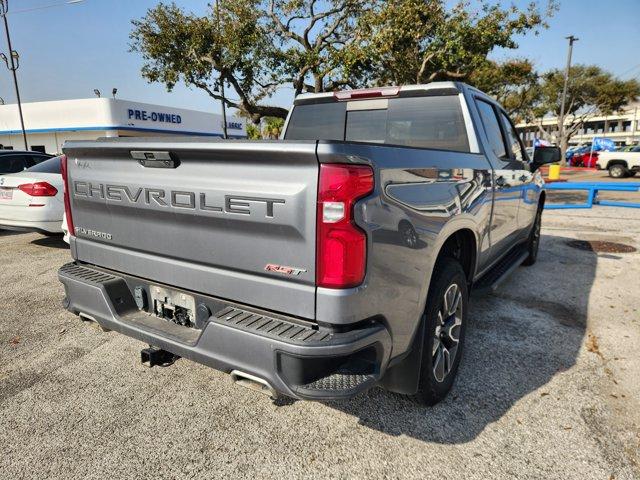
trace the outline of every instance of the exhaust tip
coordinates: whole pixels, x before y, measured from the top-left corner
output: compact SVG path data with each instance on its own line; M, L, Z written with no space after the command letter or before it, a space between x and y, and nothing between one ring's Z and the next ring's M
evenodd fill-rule
M278 393L266 380L238 370L233 370L230 374L232 381L236 384L269 396L274 399L278 399Z

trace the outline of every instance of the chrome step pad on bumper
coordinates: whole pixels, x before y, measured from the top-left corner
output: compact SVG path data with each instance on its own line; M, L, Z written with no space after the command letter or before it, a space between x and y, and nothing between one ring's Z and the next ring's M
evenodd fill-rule
M391 338L385 327L378 322L368 322L356 329L347 331L336 331L308 322L211 297L188 293L207 303L213 313L201 329L181 326L138 309L133 296L133 285L140 283L149 286L152 282L82 264L71 263L59 268L59 278L66 288L65 307L72 312L97 321L100 325L175 354L229 373L234 370L242 370L265 380L279 393L298 398L317 399L333 399L349 397L369 388L380 379L386 368L390 356Z

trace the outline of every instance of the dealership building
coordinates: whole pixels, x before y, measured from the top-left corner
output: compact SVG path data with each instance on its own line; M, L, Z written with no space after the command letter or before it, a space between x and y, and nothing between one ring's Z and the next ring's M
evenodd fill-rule
M572 146L592 143L593 137L601 137L610 138L617 146L634 145L640 143L640 102L634 102L624 107L619 111L609 115L592 115L586 118L580 128L568 143ZM558 131L557 117L546 117L530 123L521 123L516 126L527 146L532 146L536 137L542 137L546 140L556 141L555 137ZM541 133L540 125L552 138L545 138Z
M92 140L102 137L114 137L192 135L222 137L223 133L222 115L204 112L110 98L90 98L82 99L23 103L22 107L28 146L30 150L52 153L60 153L66 140ZM25 149L19 120L17 104L0 105L0 148L20 150ZM227 116L227 130L229 138L246 138L246 119Z

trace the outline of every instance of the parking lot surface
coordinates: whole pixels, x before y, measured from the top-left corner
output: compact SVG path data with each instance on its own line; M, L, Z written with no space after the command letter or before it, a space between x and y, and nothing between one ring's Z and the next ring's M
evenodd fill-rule
M0 231L0 466L1 478L297 478L485 478L640 479L640 294L640 253L597 253L569 246L570 239L615 241L640 249L640 214L632 209L596 208L585 211L545 211L540 257L536 266L519 268L493 295L473 299L465 354L455 386L445 401L432 408L420 407L400 396L376 389L347 402L325 403L304 402L276 405L266 397L233 385L228 376L181 358L172 367L147 369L138 362L142 343L111 332L104 332L61 309L63 289L57 280L56 270L71 258L62 240Z

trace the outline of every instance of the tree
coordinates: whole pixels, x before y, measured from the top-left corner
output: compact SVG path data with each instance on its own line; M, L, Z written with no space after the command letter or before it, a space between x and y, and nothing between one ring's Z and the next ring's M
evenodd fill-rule
M311 92L331 91L351 84L349 78L344 76L341 67L344 61L361 38L356 27L356 22L370 7L370 3L362 0L332 0L321 2L314 0L270 0L267 14L268 18L268 27L279 47L276 52L277 70L273 75L279 82L292 83L296 96L304 91Z
M265 116L286 117L287 109L265 105L261 103L278 85L269 81L274 53L271 42L263 26L260 2L256 0L221 1L218 10L212 6L206 16L198 16L184 11L173 3L169 4L161 3L148 11L142 19L132 21L131 50L141 53L144 61L141 74L150 82L162 82L170 92L178 82L182 81L189 87L194 87L202 90L215 100L224 101L227 107L236 108L243 112L256 124ZM220 81L230 85L240 100L231 100L227 94L224 99L219 92Z
M502 62L487 61L469 75L468 82L472 85L492 96L503 106L515 122L530 121L534 118L534 109L539 102L540 97L539 76L532 62L526 59L513 59Z
M265 117L263 120L262 134L263 138L274 139L278 139L281 133L284 126L284 121L282 118L274 117Z
M566 115L562 138L556 138L556 142L561 148L564 156L570 140L583 126L585 121L596 114L601 115L611 114L640 96L640 85L637 80L619 80L611 74L594 65L576 65L570 68L565 107ZM549 114L559 117L564 79L564 71L555 69L545 73L541 76L540 97L534 111L536 117L541 118ZM553 135L541 125L539 125L542 134L548 138L553 138L557 133Z
M358 19L358 28L361 38L359 54L350 56L352 62L344 66L348 75L356 77L361 84L396 85L430 82L436 80L465 80L475 69L485 65L488 54L497 47L510 49L517 48L515 36L546 27L545 18L554 12L556 4L551 0L544 11L533 1L524 11L515 6L504 8L487 0L479 0L473 3L464 0L449 8L444 0L391 0L386 2L378 2Z
M491 86L490 90L504 97L516 109L524 110L527 99L516 85L518 74L529 81L526 62L498 65L488 61L487 56L495 47L516 48L514 36L544 28L546 15L553 13L555 0L548 0L546 11L533 2L524 10L514 6L505 8L488 0L461 1L452 7L444 0L219 0L219 9L211 6L204 16L187 13L173 3L162 3L148 10L144 18L132 21L131 50L141 53L143 58L142 75L150 82L161 82L170 90L179 82L203 90L213 99L223 102L258 125L263 117L286 118L287 109L264 104L276 89L291 84L295 93L332 91L342 88L389 84L400 85L450 79L470 79L474 70L482 71L474 81ZM217 88L221 84L231 86L231 94L223 98ZM499 76L507 72L513 80L508 85Z
M254 124L250 123L249 122L246 126L247 138L253 140L261 139L262 137L260 129L260 127Z

